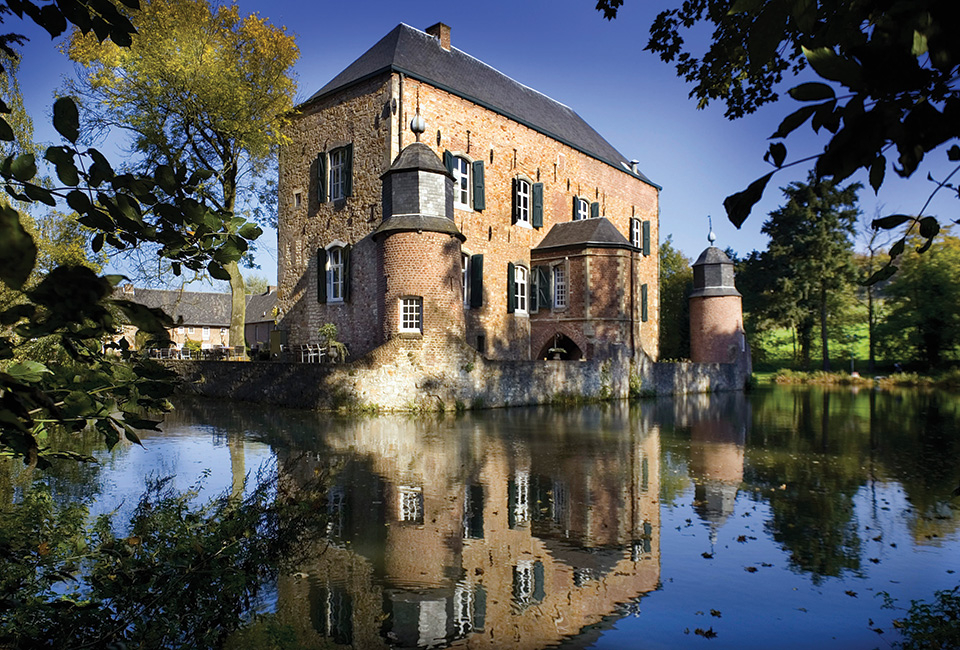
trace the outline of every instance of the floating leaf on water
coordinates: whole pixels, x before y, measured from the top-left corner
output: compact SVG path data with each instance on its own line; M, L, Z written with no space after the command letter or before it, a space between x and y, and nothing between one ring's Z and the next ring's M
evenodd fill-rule
M846 590L845 593L847 595L854 598L858 597L858 596L857 592L850 590Z
M719 618L723 615L722 614L719 610L713 609L711 609L710 612L711 616L713 616Z
M745 569L747 572L754 573L758 571L758 570L756 567L752 566L747 566L749 567L745 567Z

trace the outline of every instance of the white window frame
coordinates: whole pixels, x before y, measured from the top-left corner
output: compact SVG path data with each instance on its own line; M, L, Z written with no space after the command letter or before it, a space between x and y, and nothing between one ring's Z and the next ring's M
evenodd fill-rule
M515 313L524 314L528 314L529 284L529 271L524 265L516 265L514 269L514 307Z
M463 156L453 155L453 174L455 182L454 187L454 201L455 207L468 210L472 210L471 195L472 191L471 162Z
M177 329L178 334L183 335L185 331L185 330L184 326L179 326Z
M191 327L188 327L188 334L192 334L191 335L195 333L195 329L193 326L189 326Z
M422 302L422 298L417 296L407 296L401 298L399 301L400 318L399 323L399 331L410 333L422 333L423 321Z
M397 491L398 495L398 518L401 522L422 523L424 519L424 500L422 488L415 486L399 486Z
M210 327L205 325L202 329L202 334L201 336L203 341L207 341L210 340Z
M565 264L558 264L552 267L553 297L553 309L566 309L568 304L568 290L569 284L567 276L567 269Z
M582 220L590 218L590 203L586 200L582 198L578 197L577 200L578 203L577 208L577 217L573 220Z
M641 248L641 223L639 219L631 218L630 227L630 241L633 246L637 248Z
M524 226L531 227L530 221L531 201L531 182L523 178L517 178L516 191L514 198L516 213L516 223Z
M333 201L345 199L346 183L345 173L346 157L346 148L338 148L330 151L328 155L329 161L329 171L328 200Z
M327 303L340 303L344 302L344 274L345 270L343 262L343 252L345 245L339 242L335 242L327 247L325 277L326 287Z

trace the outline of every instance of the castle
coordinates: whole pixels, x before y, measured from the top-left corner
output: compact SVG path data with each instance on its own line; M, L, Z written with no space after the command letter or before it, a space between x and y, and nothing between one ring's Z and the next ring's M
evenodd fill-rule
M317 342L319 326L332 322L355 359L397 340L435 358L467 345L490 361L618 358L656 360L658 353L658 282L659 188L570 108L510 78L451 45L450 28L440 22L424 31L400 24L298 108L284 132L291 142L281 150L279 165L279 307L289 346Z

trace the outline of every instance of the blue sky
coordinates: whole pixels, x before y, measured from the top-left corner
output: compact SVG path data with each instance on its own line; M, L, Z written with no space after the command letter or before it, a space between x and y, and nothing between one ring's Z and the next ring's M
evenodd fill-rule
M674 68L644 50L649 25L659 9L672 3L628 0L617 19L609 23L594 8L594 0L532 0L510 3L399 2L380 0L342 3L274 0L270 2L242 0L238 3L243 13L257 12L296 35L301 55L296 68L300 99L306 99L400 22L422 29L441 20L452 27L452 45L574 109L628 159L637 158L644 173L661 187L661 239L669 235L684 254L694 259L707 244L707 215L712 215L718 247L731 247L741 254L766 247L767 239L759 230L768 212L780 206L782 195L777 188L806 177L806 167L774 175L764 199L739 231L726 220L722 200L772 169L761 158L781 118L799 106L789 98L738 121L725 120L721 104L700 111L688 96L690 87L675 76ZM47 126L54 89L73 73L73 65L54 49L47 34L26 30L32 37L20 75L26 103L34 116L38 141L52 141L56 134ZM860 210L871 216L879 204L886 213L917 213L933 188L922 172L910 181L899 181L890 169L879 198L868 188L861 191ZM268 231L260 241L257 272L276 282L276 234ZM816 151L822 145L806 126L787 142L791 158ZM955 207L941 200L940 215ZM4 25L14 30L15 20Z

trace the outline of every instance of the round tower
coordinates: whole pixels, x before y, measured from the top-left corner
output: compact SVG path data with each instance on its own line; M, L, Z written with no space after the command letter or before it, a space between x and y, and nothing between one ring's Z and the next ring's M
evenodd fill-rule
M383 221L373 234L379 252L382 269L379 291L384 341L396 337L465 337L463 302L461 244L465 239L453 221L453 178L436 154L425 144L416 141L403 149L387 172L382 175Z
M693 265L694 286L689 298L691 358L693 362L734 363L748 356L747 346L744 334L742 314L741 294L735 289L733 263L724 252L712 245L715 238L711 231L709 240L711 244L699 257Z

